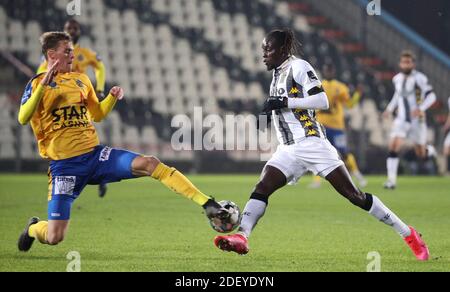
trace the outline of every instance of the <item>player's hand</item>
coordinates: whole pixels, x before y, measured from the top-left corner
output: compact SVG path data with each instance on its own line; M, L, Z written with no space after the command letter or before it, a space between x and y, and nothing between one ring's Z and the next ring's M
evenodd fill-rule
M59 65L59 60L57 60L48 70L41 82L41 84L45 86L50 84L58 72L57 69L58 63Z
M262 112L265 113L272 112L270 111L275 110L285 108L288 106L288 97L272 96L265 101Z
M417 118L417 117L421 118L425 116L425 113L419 109L416 109L411 112L412 117Z
M122 88L118 86L114 86L110 91L110 94L116 98L117 100L121 100L124 96L124 92Z

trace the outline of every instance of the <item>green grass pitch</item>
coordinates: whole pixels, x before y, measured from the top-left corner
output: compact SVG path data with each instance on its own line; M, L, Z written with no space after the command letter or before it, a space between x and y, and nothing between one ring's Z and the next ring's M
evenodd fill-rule
M383 177L370 177L366 191L377 195L406 222L416 227L423 235L430 248L431 258L428 262L418 262L402 240L391 228L379 222L365 212L355 207L342 198L327 184L316 190L307 189L311 177L304 177L298 185L285 187L272 196L266 214L259 223L250 239L250 254L243 256L223 252L214 247L212 240L216 233L210 227L199 206L182 197L171 192L158 182L144 178L111 184L105 199L98 198L96 186L88 186L74 203L68 235L63 243L57 246L46 246L36 242L28 254L17 251L16 241L29 217L35 215L46 219L46 199L47 179L45 175L0 175L0 271L65 271L69 261L66 257L69 252L76 251L80 254L82 271L291 271L366 271L371 259L367 259L368 252L377 251L381 257L381 271L450 271L450 179L441 177L401 177L397 191L386 191L381 188ZM259 175L198 175L189 177L203 191L220 199L230 199L243 208Z

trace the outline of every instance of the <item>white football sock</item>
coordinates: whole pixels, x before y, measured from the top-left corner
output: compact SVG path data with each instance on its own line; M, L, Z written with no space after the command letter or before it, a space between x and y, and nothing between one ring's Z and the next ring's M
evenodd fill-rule
M399 160L398 156L397 158L388 157L390 158L387 158L387 169L388 179L391 183L396 184L397 178L398 168L399 164Z
M239 228L239 232L246 236L248 238L260 218L264 215L267 205L264 201L254 199L250 199L247 203L242 214L242 218L241 223Z
M394 228L400 236L405 237L409 236L411 233L409 227L401 220L375 196L372 194L373 202L372 206L369 212L370 214L382 222Z

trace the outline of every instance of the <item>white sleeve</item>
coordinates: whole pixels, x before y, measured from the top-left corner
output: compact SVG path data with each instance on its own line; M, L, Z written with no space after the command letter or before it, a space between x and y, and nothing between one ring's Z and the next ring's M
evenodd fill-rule
M317 76L316 72L315 71L309 63L303 60L295 60L292 64L293 73L293 77L296 83L297 83L303 87L305 91L306 92L315 87L320 87L321 83Z
M433 92L429 92L424 101L419 105L420 110L424 112L425 111L432 106L435 102L437 98L435 93Z
M310 96L308 96L304 98L288 98L288 108L293 109L308 109L321 110L325 110L329 108L329 104L327 94L326 96L325 92L320 92L320 93Z
M425 111L430 107L433 105L436 100L437 99L435 94L431 85L429 84L428 79L424 74L421 74L417 79L417 83L423 92L424 100L420 106L419 107L421 111Z

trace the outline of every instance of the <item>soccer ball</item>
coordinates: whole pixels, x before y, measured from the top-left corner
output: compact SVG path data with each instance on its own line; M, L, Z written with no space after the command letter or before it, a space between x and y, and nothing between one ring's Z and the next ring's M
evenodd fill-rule
M224 200L217 203L221 205L221 206L229 211L231 215L228 219L212 218L210 220L210 224L215 231L222 233L228 233L232 231L240 224L241 218L241 214L238 205L231 201Z

